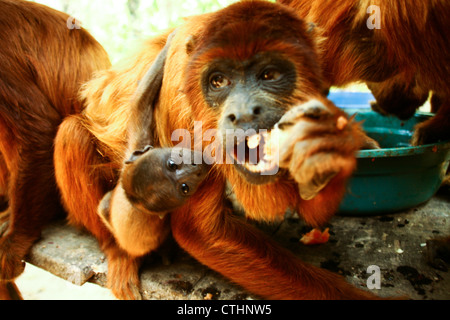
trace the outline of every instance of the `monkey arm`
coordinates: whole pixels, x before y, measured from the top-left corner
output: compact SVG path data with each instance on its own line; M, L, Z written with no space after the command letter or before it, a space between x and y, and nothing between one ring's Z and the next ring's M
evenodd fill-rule
M223 181L207 181L197 192L187 205L172 214L171 223L174 236L177 242L196 259L253 293L267 299L362 299L375 298L369 293L355 288L346 282L343 278L330 272L304 263L287 250L278 245L263 233L227 212L223 201L224 187L220 188L219 185L224 185ZM215 184L218 188L208 188Z
M103 222L113 234L120 247L124 250L132 257L141 257L157 249L165 241L169 234L169 229L167 216L161 218L157 215L149 212L142 211L134 207L126 197L122 184L120 181L113 191L107 193L100 203L97 212ZM135 236L139 233L139 237Z

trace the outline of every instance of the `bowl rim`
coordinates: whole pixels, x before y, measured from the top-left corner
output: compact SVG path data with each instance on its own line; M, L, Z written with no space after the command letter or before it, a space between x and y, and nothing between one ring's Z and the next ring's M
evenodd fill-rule
M446 150L450 150L450 141L441 141L436 143L428 144L417 146L403 147L389 148L375 149L363 150L357 151L356 156L358 158L370 158L393 157L402 157L407 156L418 155L430 152L437 152ZM377 113L369 108L348 107L350 108L342 108L347 112L357 113L362 114ZM430 112L418 111L413 117L417 118L421 118L424 120L428 119L434 116L435 114ZM395 116L390 115L391 118Z
M374 149L366 150L361 150L356 153L356 158L370 158L385 157L387 156L392 157L396 157L409 156L423 154L429 152L437 152L450 149L450 141L445 141L436 143L418 146L391 148Z

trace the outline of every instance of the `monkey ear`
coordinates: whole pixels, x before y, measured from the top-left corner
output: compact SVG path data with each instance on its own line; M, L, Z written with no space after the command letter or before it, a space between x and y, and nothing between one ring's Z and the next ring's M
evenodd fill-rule
M189 56L191 54L195 47L197 43L197 39L196 36L192 35L188 37L186 44L186 52Z

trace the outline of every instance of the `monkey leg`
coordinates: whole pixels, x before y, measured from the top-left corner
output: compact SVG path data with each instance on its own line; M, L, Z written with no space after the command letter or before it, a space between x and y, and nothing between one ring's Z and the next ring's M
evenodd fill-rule
M58 198L56 186L54 181L53 164L53 141L56 125L43 117L39 119L37 114L34 121L40 125L31 126L31 130L26 126L26 122L16 124L15 138L3 128L1 151L10 172L8 192L9 204L7 225L0 240L0 280L12 280L22 273L25 263L22 261L32 245L39 237L43 227L57 213L62 211Z
M23 300L22 296L17 286L14 282L4 282L0 281L0 300Z
M117 245L112 234L105 226L97 213L97 208L104 195L113 188L113 184L117 181L115 174L98 152L94 137L90 133L85 127L81 116L70 116L64 120L59 129L55 142L55 171L57 183L60 189L63 203L68 214L68 219L71 224L86 228L98 239L100 247L106 255L108 262L108 286L116 297L120 299L140 299L138 270L140 264L139 260L130 256Z
M412 140L412 145L420 145L438 142L439 141L443 141L450 140L450 96L440 96L441 100L441 103L437 112L432 118L424 122L417 125Z
M406 79L404 74L400 74L382 82L373 83L368 82L367 84L375 98L376 102L371 103L371 108L381 114L385 114L394 115L403 120L407 120L413 116L417 109L421 107L427 100L429 95L429 91L422 88L416 84L415 78L411 79Z
M222 181L213 181L211 177L197 192L190 200L188 205L174 212L171 217L171 224L174 237L178 244L198 260L254 294L267 299L368 299L375 298L372 294L353 287L341 277L330 272L304 263L287 250L278 245L268 237L245 222L231 215L225 208L223 196L225 190L220 186ZM214 189L209 186L218 186Z

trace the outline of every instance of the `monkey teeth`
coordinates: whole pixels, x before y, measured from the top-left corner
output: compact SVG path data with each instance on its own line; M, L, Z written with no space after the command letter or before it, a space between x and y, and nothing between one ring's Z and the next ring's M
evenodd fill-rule
M246 140L248 150L254 152L258 152L257 163L252 163L246 160L243 164L244 167L251 172L255 173L259 173L270 172L275 168L277 164L273 161L273 151L271 147L270 135L266 133L257 134L250 137ZM260 149L261 147L263 151L262 157L261 159Z
M270 162L268 162L265 160L261 160L256 165L249 163L245 163L244 165L246 169L254 173L260 173L267 172L271 171L274 167L274 163Z
M254 135L248 138L247 142L247 146L251 149L254 149L258 147L261 141L261 135L257 134L258 135Z

